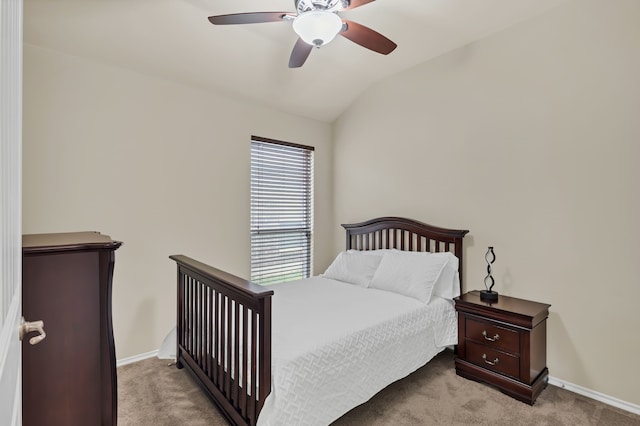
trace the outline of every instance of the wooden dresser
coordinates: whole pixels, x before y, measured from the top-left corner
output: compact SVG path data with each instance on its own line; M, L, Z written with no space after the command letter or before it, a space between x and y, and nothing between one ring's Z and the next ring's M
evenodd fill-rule
M472 291L455 299L456 309L458 313L458 345L455 363L457 375L492 385L508 395L532 405L547 384L548 380L548 370L546 364L546 321L550 305L500 295L496 302L485 302L480 300L480 292Z
M23 235L23 316L31 321L43 320L46 338L33 347L25 337L22 348L23 370L23 426L47 425L84 426L96 425L109 426L117 424L117 393L115 355L112 325L111 294L115 252L122 243L96 232Z

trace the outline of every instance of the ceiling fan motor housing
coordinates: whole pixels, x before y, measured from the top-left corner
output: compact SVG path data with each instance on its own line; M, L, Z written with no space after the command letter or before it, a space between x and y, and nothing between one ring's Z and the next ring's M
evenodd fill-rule
M305 12L317 10L324 11L336 12L344 9L349 6L349 0L296 0L295 4L298 15Z

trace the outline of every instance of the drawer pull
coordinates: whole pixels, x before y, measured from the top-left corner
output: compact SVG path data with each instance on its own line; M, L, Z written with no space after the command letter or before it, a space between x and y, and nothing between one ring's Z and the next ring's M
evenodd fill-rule
M493 362L488 360L486 354L483 353L482 357L485 363L490 365L495 366L497 363L498 365L499 360L496 356L495 360Z
M499 334L496 333L493 337L488 337L487 334L486 330L483 330L482 334L485 340L491 341L493 342L499 340L500 337Z

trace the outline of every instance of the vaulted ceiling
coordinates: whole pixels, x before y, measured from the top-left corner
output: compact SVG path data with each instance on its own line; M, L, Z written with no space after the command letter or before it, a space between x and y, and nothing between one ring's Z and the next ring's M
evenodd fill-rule
M370 27L398 44L398 48L387 56L372 52L342 37L319 49L314 49L304 66L297 69L288 69L289 56L297 38L289 22L215 26L206 19L212 15L261 11L295 11L293 0L24 0L24 42L34 45L241 98L297 115L330 122L339 116L360 93L376 81L506 28L559 5L568 0L378 0L352 10L340 13L342 17Z

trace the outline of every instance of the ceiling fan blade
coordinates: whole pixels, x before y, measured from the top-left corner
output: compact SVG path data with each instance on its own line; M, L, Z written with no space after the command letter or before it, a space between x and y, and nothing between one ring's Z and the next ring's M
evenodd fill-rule
M354 9L356 8L372 2L376 0L351 0L349 6L342 10L349 10Z
M353 42L373 51L386 55L392 52L397 46L395 43L379 33L365 26L348 20L342 20L346 27L339 34Z
M240 13L223 15L211 16L208 18L211 23L217 25L240 24L249 24L281 21L285 15L290 15L290 12L256 12L254 13Z
M299 37L292 51L289 62L289 68L299 68L304 64L310 53L313 48L313 46L305 42Z

